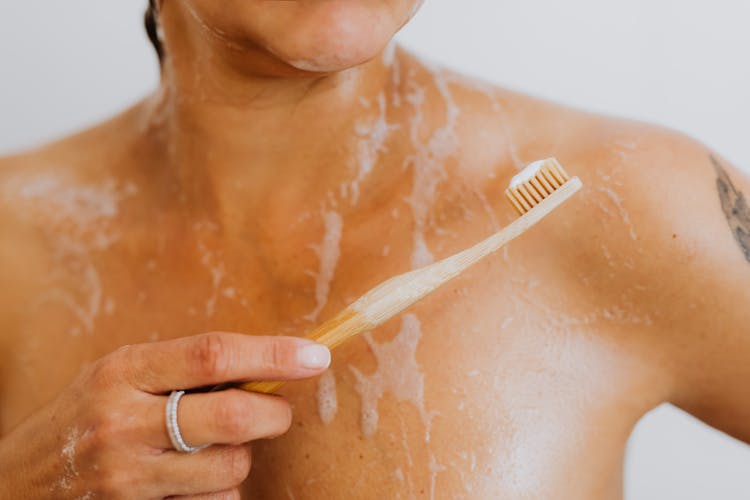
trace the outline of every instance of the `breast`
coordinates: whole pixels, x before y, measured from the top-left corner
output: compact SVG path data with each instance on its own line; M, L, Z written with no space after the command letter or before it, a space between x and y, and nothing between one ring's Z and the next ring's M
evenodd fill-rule
M507 262L500 259L480 266L370 336L355 340L335 351L333 368L323 381L289 385L284 392L295 407L295 424L286 436L254 446L254 469L247 489L253 498L616 498L621 495L620 479L623 450L630 430L647 406L643 365L618 338L611 321L603 311L578 303L561 288L548 288L549 293L533 293L540 284L533 273L511 272Z

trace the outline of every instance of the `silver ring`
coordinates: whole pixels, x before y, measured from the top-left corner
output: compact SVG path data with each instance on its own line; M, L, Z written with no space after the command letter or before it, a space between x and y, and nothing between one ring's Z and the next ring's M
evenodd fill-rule
M182 453L194 453L207 447L207 445L203 446L194 447L187 445L182 436L178 424L177 413L179 402L182 397L186 392L182 390L177 391L172 391L166 403L166 424L170 440L175 450Z

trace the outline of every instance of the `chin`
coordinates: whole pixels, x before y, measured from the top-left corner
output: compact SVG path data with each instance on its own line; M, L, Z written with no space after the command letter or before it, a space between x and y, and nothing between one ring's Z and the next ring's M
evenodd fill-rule
M323 0L307 1L227 0L220 2L213 0L185 0L184 4L202 24L240 44L250 47L259 48L286 65L306 72L325 73L341 71L361 64L378 55L407 21L422 2L418 0Z
M315 2L305 9L304 15L297 18L293 29L279 31L265 39L265 49L286 63L298 69L313 72L334 72L357 66L378 55L391 40L403 23L403 19L394 19L393 14L377 2L356 2L349 0Z

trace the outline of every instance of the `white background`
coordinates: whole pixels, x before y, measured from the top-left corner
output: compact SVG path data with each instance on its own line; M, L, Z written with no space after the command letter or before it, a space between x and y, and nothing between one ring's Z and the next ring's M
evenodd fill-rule
M403 43L420 54L476 76L529 93L597 111L660 123L687 132L712 146L742 168L750 169L750 52L750 0L428 0L422 11L400 36ZM108 117L154 88L157 78L155 61L140 25L145 0L127 1L65 0L0 0L0 155L45 141ZM631 439L626 469L626 495L628 499L750 499L750 448L704 426L670 407L661 407L642 420Z

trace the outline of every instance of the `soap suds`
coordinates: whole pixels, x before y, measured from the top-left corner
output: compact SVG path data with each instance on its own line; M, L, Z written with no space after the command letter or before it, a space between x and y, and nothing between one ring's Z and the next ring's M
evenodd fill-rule
M355 135L357 136L355 160L356 164L356 172L355 179L349 184L349 191L351 195L351 204L357 204L360 194L360 183L365 180L372 171L381 155L387 151L386 142L392 132L398 129L399 125L392 125L387 122L386 96L381 92L377 97L378 115L372 120L358 122L355 127ZM369 107L369 101L365 104Z
M615 208L619 216L627 228L631 239L635 241L638 237L630 218L628 211L625 209L623 199L611 188L603 186L595 186L594 189L605 196ZM608 215L614 217L614 213L605 205L600 203L600 208Z
M201 265L208 271L210 282L210 293L203 306L205 317L210 319L215 316L218 303L220 298L237 301L245 308L246 300L238 288L226 285L227 277L226 265L223 260L221 251L212 249L206 242L211 240L219 230L217 223L206 221L194 223L194 230L196 234L198 251ZM197 315L197 311L192 307L187 310L191 316Z
M404 482L405 478L402 468L398 468L394 470L394 475L393 473L394 479L395 479L400 482Z
M403 163L413 172L412 190L407 199L413 217L412 249L410 260L411 268L419 268L434 262L434 257L426 241L426 233L430 227L437 231L431 218L431 212L438 196L438 187L447 177L445 162L458 152L459 142L456 132L459 110L441 72L435 71L433 75L434 85L443 100L445 111L445 123L430 134L425 144L421 135L426 124L424 113L426 102L425 89L418 85L412 75L407 84L408 92L405 99L413 111L409 127L409 135L414 151ZM355 389L361 400L360 424L364 436L370 438L377 432L379 420L379 402L386 392L392 395L400 402L408 402L416 408L424 426L424 443L429 446L433 414L427 410L424 399L425 379L416 359L416 353L422 334L419 319L413 314L404 314L401 319L401 329L392 340L378 344L370 333L364 336L376 360L376 370L370 374L365 374L353 366L349 366L355 378ZM430 498L434 498L437 476L446 468L438 462L431 449L429 455ZM405 431L402 424L403 446L409 460L409 467L413 466ZM397 67L394 62L394 77L400 78ZM395 218L399 214L394 210L391 215ZM409 487L414 487L409 474Z
M318 382L317 399L319 415L323 423L327 425L333 422L338 409L336 379L333 370L329 369L321 376Z
M222 282L225 276L225 268L223 263L215 263L213 255L211 252L204 252L201 262L209 271L211 279L211 283L212 289L210 297L207 300L205 306L205 313L207 318L211 318L215 315L216 306Z
M431 500L434 500L436 491L436 485L437 475L442 472L446 470L446 467L439 463L437 461L434 454L431 453L429 457L430 484L430 496Z
M390 393L399 401L411 403L417 408L425 428L425 440L429 443L432 418L434 416L427 411L424 400L424 374L421 370L416 359L416 351L422 334L419 319L413 314L405 314L402 318L401 328L395 338L382 344L375 342L371 334L366 334L365 339L377 361L377 370L371 374L364 374L355 367L349 367L356 378L355 389L361 398L361 425L363 434L369 438L375 435L379 419L378 406L380 400L385 393Z
M472 78L456 73L446 73L445 78L447 81L461 86L470 90L483 94L488 100L492 109L495 113L502 114L499 121L504 132L506 141L508 157L519 170L526 166L526 162L522 161L517 146L513 137L513 131L510 127L514 120L510 117L505 105L502 101L501 90L490 83ZM497 137L493 137L492 140L497 140Z
M395 56L396 46L395 41L391 41L382 52L381 57L381 61L384 66L389 67L393 66Z
M434 258L426 242L426 232L430 223L430 212L437 197L437 189L441 182L446 179L445 162L457 152L459 144L458 138L455 130L460 112L455 102L446 82L441 73L438 71L434 73L434 83L444 102L446 116L444 125L434 131L425 145L421 142L420 131L424 124L425 91L412 80L409 83L409 92L405 98L413 109L413 116L410 127L410 136L415 152L406 159L406 164L413 168L413 188L408 200L414 220L413 238L413 247L411 261L412 268L422 267L433 262Z
M74 270L62 268L56 270L53 276L53 281L62 280L69 281L68 272L77 272L78 276L74 289L70 290L58 287L49 289L41 294L33 304L38 307L48 303L55 303L63 305L77 319L78 323L70 327L69 334L73 336L79 336L84 331L89 334L94 331L95 322L98 317L102 300L102 288L101 281L98 271L90 261L86 260L87 253L76 246L80 251L68 253L63 252L60 260L69 257L68 263ZM69 251L71 247L66 247Z
M407 482L409 495L410 498L415 498L415 487L411 472L414 465L414 463L408 441L407 431L407 427L402 415L399 413L397 416L399 421L399 425L402 449L404 453L406 460L405 468L406 472L400 469Z
M546 320L539 327L554 334L565 334L575 328L591 327L602 322L607 322L625 326L652 326L654 322L652 316L648 313L643 314L627 311L632 307L623 300L623 304L595 310L582 315L565 315L542 303L536 303L537 315L541 309Z
M222 286L226 273L225 265L216 252L209 248L204 241L204 235L218 232L218 226L211 222L202 221L195 224L194 229L197 234L197 243L200 256L200 262L209 273L211 285L211 291L209 296L204 305L204 311L206 318L212 318L215 314L217 302L221 292Z
M318 272L313 275L315 280L315 299L316 305L312 312L304 317L307 320L313 322L317 320L319 314L327 304L331 285L340 256L340 243L342 235L343 225L343 220L340 214L331 210L323 211L324 235L320 244L313 247L319 259L319 267Z
M390 101L394 108L400 108L402 102L400 85L401 87L401 63L398 57L394 57L390 70L391 70L391 97Z
M39 211L42 215L43 230L53 249L55 261L59 263L49 277L50 287L34 302L35 307L48 303L57 303L68 309L78 322L69 329L70 335L79 335L83 332L92 333L105 299L101 279L94 262L95 254L106 250L119 240L119 235L111 229L110 222L119 215L119 206L122 201L135 195L138 190L134 183L118 183L111 179L95 184L80 184L60 174L47 174L21 178L10 184L13 193L20 198L19 203L29 203L29 212Z
M63 473L60 479L54 485L57 490L68 491L72 489L75 480L79 475L75 462L75 451L81 436L77 428L73 427L66 435L64 444L61 453L61 457L63 468Z
M121 201L136 194L138 188L132 183L120 184L112 180L105 181L98 185L77 185L60 175L42 175L23 181L18 187L18 193L22 199L30 201L45 211L45 215L60 229L66 229L76 237L85 240L99 250L107 248L117 239L106 226L106 222L117 216L119 212L118 208Z

